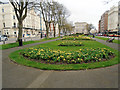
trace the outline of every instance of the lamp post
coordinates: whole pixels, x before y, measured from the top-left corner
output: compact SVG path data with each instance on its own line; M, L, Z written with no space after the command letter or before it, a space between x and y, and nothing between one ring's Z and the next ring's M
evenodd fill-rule
M41 37L42 39L42 27L41 16L41 12L40 15L40 27Z

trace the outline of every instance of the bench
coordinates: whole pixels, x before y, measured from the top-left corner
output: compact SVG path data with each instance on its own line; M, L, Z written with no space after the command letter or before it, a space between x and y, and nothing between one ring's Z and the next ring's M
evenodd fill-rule
M107 40L105 41L110 43L111 41L112 43L115 38L110 39Z

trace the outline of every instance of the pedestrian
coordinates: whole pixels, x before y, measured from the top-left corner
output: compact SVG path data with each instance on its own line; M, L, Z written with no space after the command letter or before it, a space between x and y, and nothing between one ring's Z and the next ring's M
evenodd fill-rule
M93 33L93 38L95 38L95 35Z
M41 39L42 37L42 32L41 34Z
M45 36L46 38L46 33Z

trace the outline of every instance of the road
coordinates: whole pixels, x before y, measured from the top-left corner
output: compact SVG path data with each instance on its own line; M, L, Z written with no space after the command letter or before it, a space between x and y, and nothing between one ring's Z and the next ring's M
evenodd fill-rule
M34 37L30 38L23 38L23 41L27 41L36 40L40 40L42 38L38 37ZM5 44L11 43L15 43L17 39L18 38L8 38L8 41L5 41ZM3 41L1 41L0 44L1 46L3 43Z

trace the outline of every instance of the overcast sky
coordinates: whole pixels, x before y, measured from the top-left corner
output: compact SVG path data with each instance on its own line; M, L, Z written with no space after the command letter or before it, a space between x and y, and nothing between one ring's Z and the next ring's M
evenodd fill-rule
M69 17L69 21L72 21L73 23L78 22L83 22L92 23L98 30L98 21L99 21L101 16L105 11L110 9L113 5L117 6L119 1L120 1L120 0L55 0L56 1L57 1L62 4L71 12L71 16ZM107 4L104 4L106 3L103 1L111 1ZM9 1L7 0L0 0L1 1Z
M65 5L70 12L71 12L71 16L69 18L70 21L77 22L86 22L94 24L97 29L98 27L98 22L101 16L105 11L110 9L113 5L117 6L119 1L120 1L120 0L54 0L59 2L63 4L64 4L64 7ZM110 1L110 3L106 4L105 3L104 1Z

